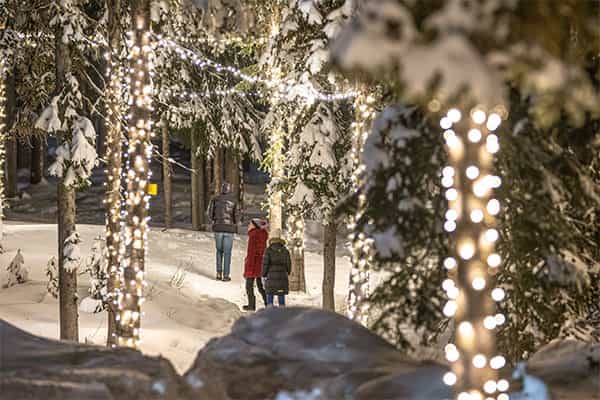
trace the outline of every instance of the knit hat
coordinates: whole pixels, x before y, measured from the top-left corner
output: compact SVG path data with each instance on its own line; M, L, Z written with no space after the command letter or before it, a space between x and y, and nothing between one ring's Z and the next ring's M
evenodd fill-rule
M252 224L256 229L260 229L264 227L265 225L264 221L261 220L257 218L254 218L250 220Z

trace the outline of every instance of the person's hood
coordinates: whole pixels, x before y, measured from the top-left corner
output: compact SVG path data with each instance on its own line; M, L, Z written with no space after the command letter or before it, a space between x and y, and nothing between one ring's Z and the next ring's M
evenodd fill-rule
M271 238L269 241L269 245L280 245L285 246L286 242L284 239L275 237L277 238Z

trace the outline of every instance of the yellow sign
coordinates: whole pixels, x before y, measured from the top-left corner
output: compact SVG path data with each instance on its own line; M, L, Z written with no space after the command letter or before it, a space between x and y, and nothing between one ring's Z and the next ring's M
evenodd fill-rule
M154 183L150 183L147 187L147 193L152 196L157 196L158 194L158 185Z

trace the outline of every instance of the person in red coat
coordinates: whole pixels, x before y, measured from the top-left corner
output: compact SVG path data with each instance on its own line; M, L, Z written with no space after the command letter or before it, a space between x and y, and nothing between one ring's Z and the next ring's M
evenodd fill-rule
M252 219L248 226L248 244L243 276L246 280L246 288L248 299L248 305L242 306L245 311L256 311L256 300L254 290L254 282L256 282L257 288L263 299L265 306L267 301L266 294L261 279L262 265L263 257L268 239L267 222L259 219Z

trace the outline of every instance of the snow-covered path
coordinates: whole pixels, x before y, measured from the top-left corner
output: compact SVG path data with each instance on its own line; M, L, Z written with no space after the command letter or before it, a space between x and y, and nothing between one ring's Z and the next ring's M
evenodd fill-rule
M148 288L142 324L142 351L149 354L161 354L172 361L179 372L187 369L195 357L197 352L210 338L226 334L235 320L243 314L238 310L246 300L242 272L247 238L240 236L236 237L232 262L232 281L227 283L215 281L213 240L210 233L176 230L164 231L152 230L150 235L147 271ZM6 252L0 255L0 317L32 333L53 338L58 338L58 301L47 294L46 287L47 279L45 274L47 261L57 253L57 233L55 224L40 224L7 222L4 227L3 245ZM292 294L288 303L319 306L321 299L322 259L320 255L308 252L306 256L306 271L308 295ZM80 340L103 345L106 340L106 313L94 314L80 311ZM30 268L30 282L8 288L2 287L6 281L6 268L16 253L20 248L25 259L25 265ZM337 305L343 308L343 301L348 281L349 263L346 258L338 257L336 291ZM77 225L83 241L81 247L83 257L87 256L95 238L103 233L103 227L94 225ZM179 267L187 270L183 284L179 289L169 284ZM88 295L89 279L87 275L80 275L79 293L81 300Z

